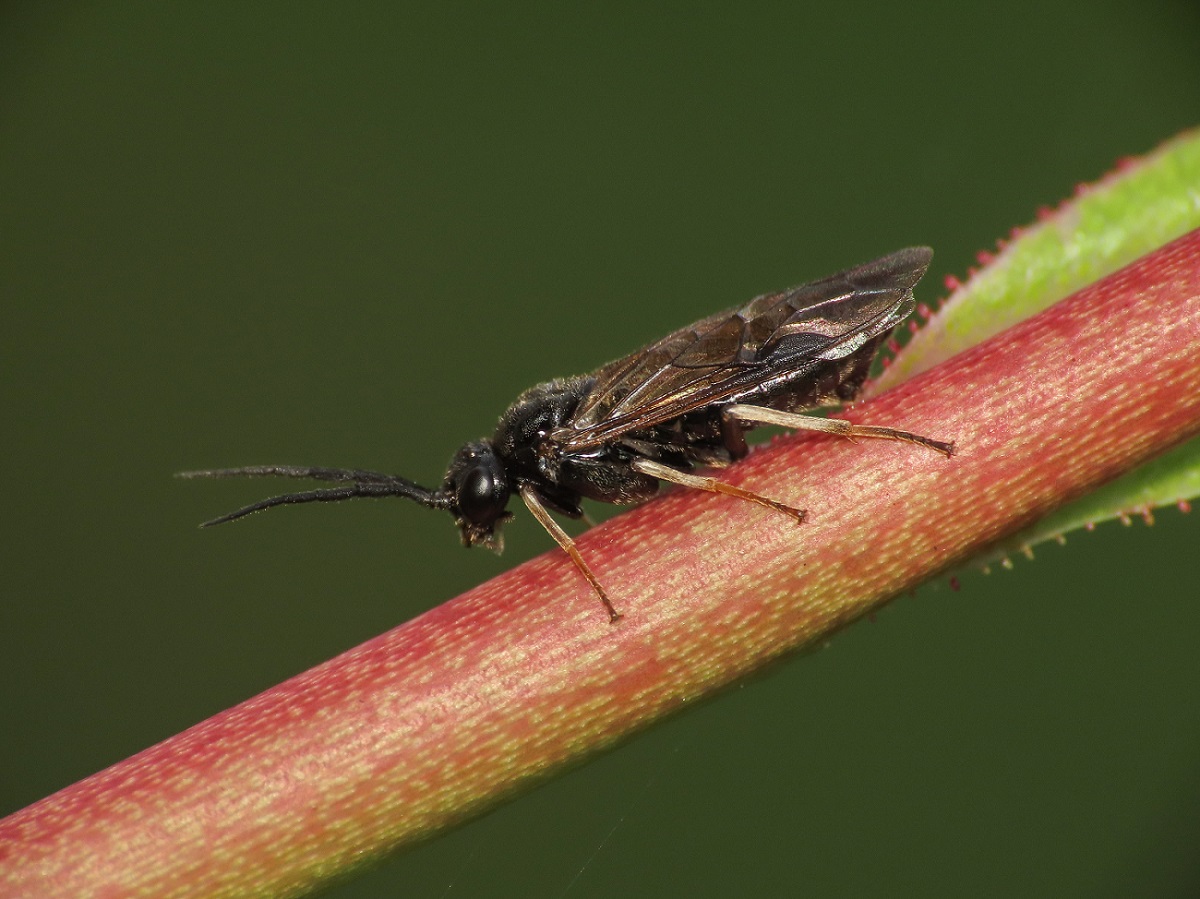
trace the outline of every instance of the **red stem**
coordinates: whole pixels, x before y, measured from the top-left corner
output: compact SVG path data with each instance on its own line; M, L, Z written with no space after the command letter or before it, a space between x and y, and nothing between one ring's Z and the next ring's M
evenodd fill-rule
M430 834L799 646L819 640L887 600L1079 495L1200 431L1200 231L1193 232L1024 323L852 411L848 417L958 441L951 460L909 445L801 436L781 440L728 472L726 479L809 511L803 526L747 502L681 490L589 532L579 545L626 617L612 626L592 593L560 551L548 553L367 643L0 821L0 896L192 895L299 892L363 859Z

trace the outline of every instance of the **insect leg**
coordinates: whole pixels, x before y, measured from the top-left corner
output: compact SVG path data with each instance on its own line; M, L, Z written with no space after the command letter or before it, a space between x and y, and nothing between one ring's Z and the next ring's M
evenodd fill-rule
M887 427L856 425L846 421L778 411L770 408L740 404L733 404L722 409L723 415L743 422L781 426L786 428L809 430L851 438L858 437L878 438L910 442L932 449L949 457L954 454L954 443L940 441L910 432Z
M741 421L735 417L722 414L720 418L720 428L722 441L732 460L737 460L747 457L749 450Z
M555 521L537 496L536 491L530 485L522 485L519 490L520 494L528 509L571 559L596 592L608 612L611 622L615 622L623 616L617 612L599 581L584 560L573 540Z
M783 513L793 518L798 522L803 522L806 515L806 511L796 509L755 493L722 482L712 477L696 476L645 458L636 458L630 464L634 470L668 482L691 488L733 496L759 504Z

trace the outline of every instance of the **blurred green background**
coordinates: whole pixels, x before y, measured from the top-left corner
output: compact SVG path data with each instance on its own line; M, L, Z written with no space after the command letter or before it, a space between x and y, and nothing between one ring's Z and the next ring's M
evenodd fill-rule
M0 401L5 451L0 619L0 814L25 805L364 640L551 546L526 514L509 528L507 556L463 552L448 518L391 501L290 509L205 533L196 523L264 495L261 483L178 483L174 470L282 461L384 469L435 484L458 443L484 434L518 391L544 378L587 370L708 312L918 242L939 251L920 298L930 302L996 238L1114 164L1200 122L1200 12L1194 2L864 3L530 7L206 3L187 6L128 1L85 4L6 4L0 12ZM1165 509L1154 527L1108 525L1004 571L929 586L811 654L663 726L483 818L333 888L329 896L891 895L1192 896L1200 889L1200 615L1196 519Z

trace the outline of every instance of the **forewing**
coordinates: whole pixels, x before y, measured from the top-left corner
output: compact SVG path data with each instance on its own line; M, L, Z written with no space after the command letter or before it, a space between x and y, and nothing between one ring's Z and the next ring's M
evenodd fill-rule
M929 265L931 250L920 247L903 250L878 260L790 290L757 297L741 307L719 313L670 334L643 350L603 366L568 427L555 435L564 449L580 449L609 442L629 431L652 426L713 404L733 402L749 397L769 383L777 386L804 376L825 361L844 357L901 321L913 309L912 289Z

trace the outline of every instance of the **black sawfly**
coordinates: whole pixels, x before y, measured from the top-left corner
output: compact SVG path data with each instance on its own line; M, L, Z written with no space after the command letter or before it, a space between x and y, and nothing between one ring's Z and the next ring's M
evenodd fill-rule
M549 381L523 392L501 417L493 436L465 444L454 456L439 489L426 488L398 476L363 470L274 465L182 472L184 478L281 477L336 482L337 486L273 496L205 523L205 527L230 521L279 505L373 497L403 497L454 516L464 545L503 549L499 526L512 517L506 507L515 493L567 554L599 597L612 622L621 617L600 582L550 512L579 520L583 498L624 505L653 497L662 481L753 501L803 522L806 512L692 471L724 467L748 454L745 432L765 424L849 437L872 437L911 442L951 456L955 445L905 431L801 414L818 408L850 402L858 396L880 345L914 307L913 290L933 257L930 248L915 246L800 287L760 296L739 307L710 316L589 374Z

